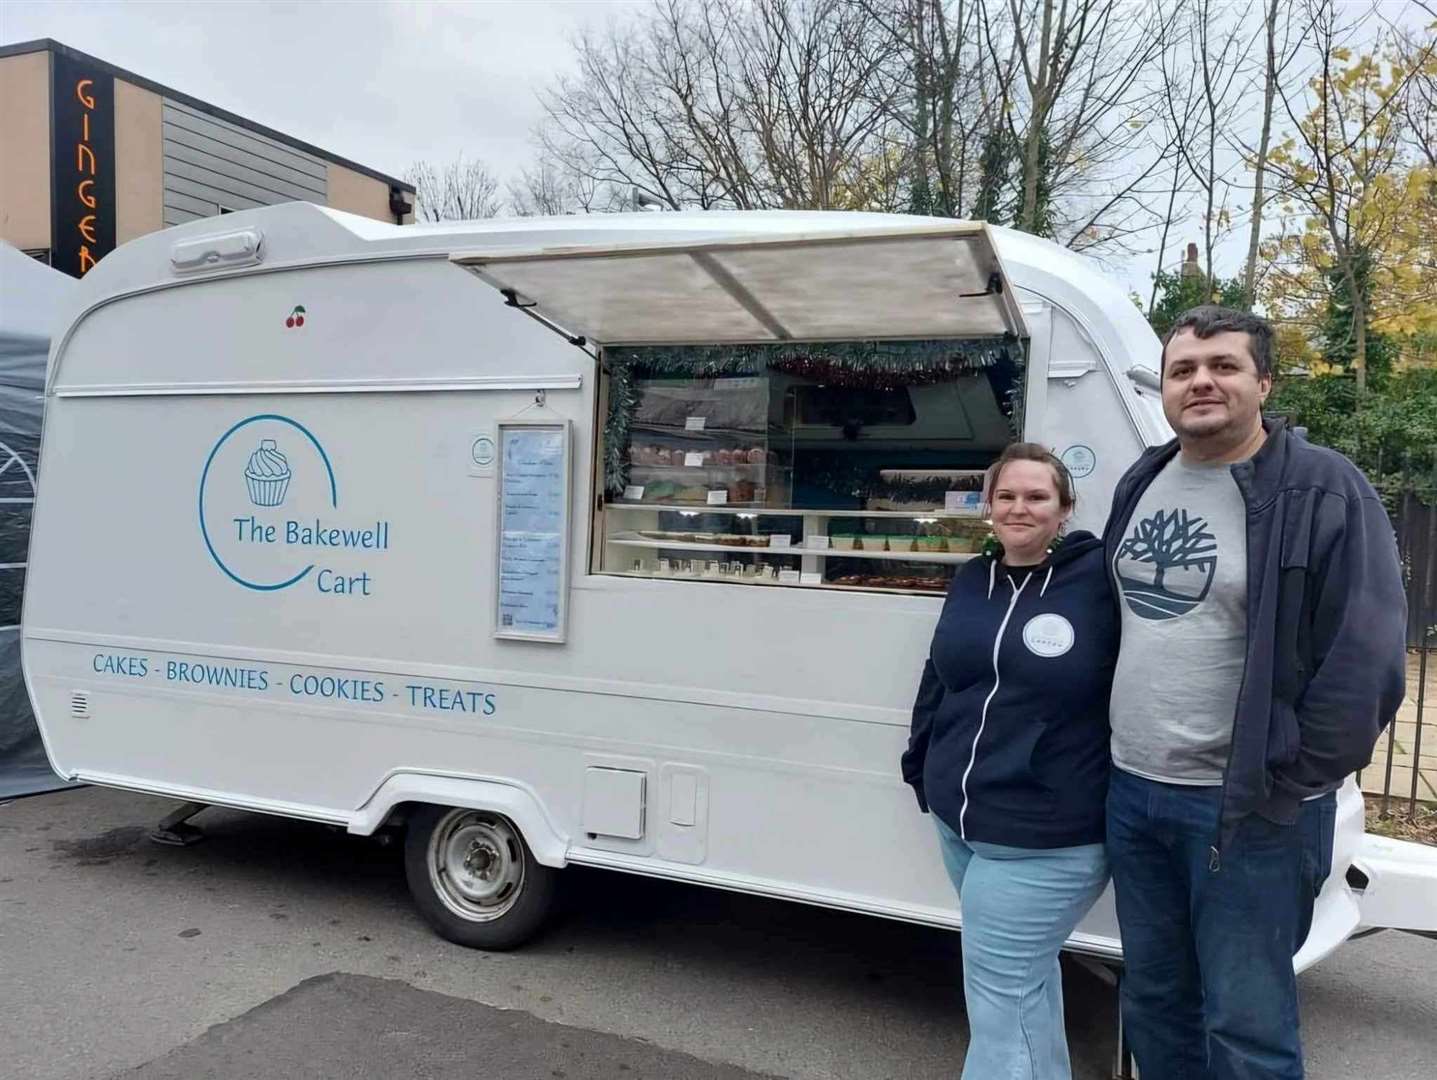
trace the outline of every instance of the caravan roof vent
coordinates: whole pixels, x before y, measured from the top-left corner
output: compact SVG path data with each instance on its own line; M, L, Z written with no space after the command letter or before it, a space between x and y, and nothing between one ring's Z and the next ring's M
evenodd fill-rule
M174 273L187 273L213 269L237 267L256 264L261 261L262 234L256 229L247 229L201 237L176 243L171 250L171 262Z

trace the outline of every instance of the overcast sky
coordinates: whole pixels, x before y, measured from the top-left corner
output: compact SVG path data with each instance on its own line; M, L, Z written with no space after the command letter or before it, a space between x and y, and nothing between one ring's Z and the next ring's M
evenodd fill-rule
M579 28L648 8L650 0L472 0L440 4L413 0L307 0L298 4L253 0L45 0L0 0L0 44L49 37L150 79L390 175L402 176L417 159L445 163L461 153L482 159L504 180L534 160L530 136L541 115L536 94L572 65L571 37ZM1147 254L1106 259L1107 268L1129 289L1147 295L1154 259ZM1246 220L1243 216L1220 250L1219 270L1236 272L1246 248ZM1165 261L1171 266L1181 259L1181 243L1200 238L1201 223L1195 218L1176 227ZM1381 13L1401 20L1412 11L1409 0L1379 0Z
M366 0L278 3L211 0L160 3L149 0L46 0L0 0L0 44L49 37L140 75L383 172L400 177L417 158L443 162L462 152L485 159L501 176L513 174L530 160L529 134L540 117L535 92L550 83L570 62L569 36L586 22L601 21L645 5L639 0L500 0L443 4Z

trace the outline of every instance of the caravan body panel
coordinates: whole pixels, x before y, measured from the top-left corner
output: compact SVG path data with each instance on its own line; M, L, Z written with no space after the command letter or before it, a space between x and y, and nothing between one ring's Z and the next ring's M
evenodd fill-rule
M395 807L422 801L500 811L520 825L541 863L599 865L941 925L959 922L932 831L897 774L912 700L941 601L934 597L641 579L591 573L601 386L593 359L449 258L458 250L740 240L892 223L876 215L770 214L643 215L397 228L298 204L226 216L223 228L256 233L260 261L237 269L195 270L171 253L220 226L201 221L127 244L84 278L69 329L53 353L25 617L24 659L36 712L55 767L73 778L374 831ZM1100 531L1113 483L1145 444L1167 436L1157 401L1126 374L1134 363L1157 367L1157 343L1129 302L1078 259L1038 240L994 231L1018 321L1030 338L1025 396L1027 435L1056 447L1078 477L1078 526ZM573 436L566 643L495 638L496 481L475 448L502 420L565 419ZM1110 897L1102 899L1071 944L1105 956L1120 951ZM1336 924L1324 952L1352 930Z

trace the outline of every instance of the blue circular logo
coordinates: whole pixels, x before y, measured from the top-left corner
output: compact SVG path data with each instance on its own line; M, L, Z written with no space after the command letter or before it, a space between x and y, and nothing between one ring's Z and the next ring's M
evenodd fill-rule
M1069 447L1062 452L1060 459L1067 468L1071 476L1076 480L1090 475L1096 467L1096 453L1089 447L1082 444L1076 444Z
M317 438L298 421L276 414L260 414L238 421L219 438L207 457L200 480L198 498L199 526L206 548L217 566L234 582L256 591L275 591L297 584L315 569L312 563L298 570L275 568L284 561L284 532L296 523L281 519L279 513L286 505L337 508L337 486L330 460Z

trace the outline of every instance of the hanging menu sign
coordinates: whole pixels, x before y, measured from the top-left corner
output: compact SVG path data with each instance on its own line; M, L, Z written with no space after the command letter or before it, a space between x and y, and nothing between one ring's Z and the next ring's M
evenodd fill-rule
M561 642L565 633L569 519L569 430L567 421L551 423L499 423L500 444L498 580L495 636Z

